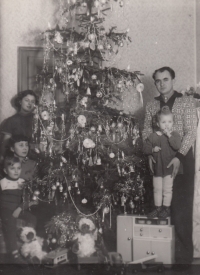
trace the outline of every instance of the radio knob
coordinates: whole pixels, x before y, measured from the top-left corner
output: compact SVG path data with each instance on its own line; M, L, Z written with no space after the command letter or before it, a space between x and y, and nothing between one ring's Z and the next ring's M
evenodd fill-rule
M145 253L148 255L151 253L148 251Z
M126 239L129 241L132 239L129 237Z
M153 255L155 255L155 252L150 253Z
M162 232L162 229L159 229L159 232Z
M143 228L140 228L140 231L143 231Z
M140 236L143 236L143 233L140 233Z

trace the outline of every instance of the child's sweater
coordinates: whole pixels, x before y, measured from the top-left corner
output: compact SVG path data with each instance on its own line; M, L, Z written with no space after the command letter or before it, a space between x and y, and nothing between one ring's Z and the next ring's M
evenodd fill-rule
M6 208L12 210L10 211L14 211L17 207L22 207L22 202L23 188L23 184L24 180L20 178L17 180L10 180L6 178L2 178L4 179L0 180L0 204L1 208Z
M167 166L170 162L175 156L177 151L180 149L181 143L181 138L179 134L175 131L172 132L170 138L158 131L149 135L149 136L145 142L143 148L144 154L149 155L153 155L154 158L156 162L154 165L154 176L161 176L161 177L172 174L173 168L173 166L170 166L170 168L167 168ZM152 150L156 145L162 149L158 152L153 152L152 154Z

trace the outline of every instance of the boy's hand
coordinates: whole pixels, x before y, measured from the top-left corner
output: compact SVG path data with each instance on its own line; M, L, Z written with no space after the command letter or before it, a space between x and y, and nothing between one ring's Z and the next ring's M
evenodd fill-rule
M163 130L163 133L169 137L171 137L171 133L172 131L166 128L167 129Z
M152 152L158 152L162 149L158 146L155 146L152 150Z

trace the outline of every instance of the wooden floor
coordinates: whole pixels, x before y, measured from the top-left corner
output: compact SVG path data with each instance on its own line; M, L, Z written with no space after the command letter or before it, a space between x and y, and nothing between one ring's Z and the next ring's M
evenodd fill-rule
M137 265L137 271L135 270L135 266L133 266L126 268L123 274L121 268L110 268L106 265L81 265L79 268L78 265L70 265L66 264L58 267L52 268L48 268L42 265L41 266L25 265L12 265L0 264L0 274L11 275L11 274L18 275L76 275L74 274L81 275L117 275L121 275L146 274L152 275L156 274L171 275L181 274L186 275L200 275L200 264L196 264L194 263L189 270L182 271L180 272L174 271L168 267L165 267L160 273L158 269L148 270L144 269L142 270L138 269Z

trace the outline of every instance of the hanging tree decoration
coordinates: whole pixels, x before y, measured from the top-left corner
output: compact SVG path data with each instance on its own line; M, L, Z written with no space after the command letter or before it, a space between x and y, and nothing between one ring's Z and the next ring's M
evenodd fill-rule
M44 61L43 72L38 78L43 84L41 92L40 105L37 113L35 127L39 133L39 152L41 156L41 162L39 163L40 175L30 182L31 192L39 191L38 196L39 200L48 202L53 201L57 204L61 201L64 206L70 201L78 213L84 215L80 207L92 205L89 216L95 216L99 211L103 220L112 213L111 208L121 204L121 197L125 197L124 206L129 205L132 211L137 200L142 201L145 195L145 185L146 167L139 147L140 133L139 126L134 116L127 115L123 110L111 109L110 105L118 100L123 101L124 92L134 87L140 94L141 102L143 87L140 78L142 74L138 71L125 70L112 67L104 67L102 62L113 58L124 46L130 43L129 30L120 33L115 26L106 31L103 24L106 16L106 10L112 7L112 0L69 0L66 7L62 6L61 11L61 20L55 28L50 28L43 33L44 49ZM54 218L51 225L59 224L60 236L56 235L56 240L61 244L72 238L75 230L74 220L64 214ZM57 96L60 91L64 99L61 108L57 100ZM67 221L66 230L62 227L65 217ZM120 6L123 7L123 1L118 1ZM51 61L54 66L50 71ZM77 204L77 196L81 198Z

